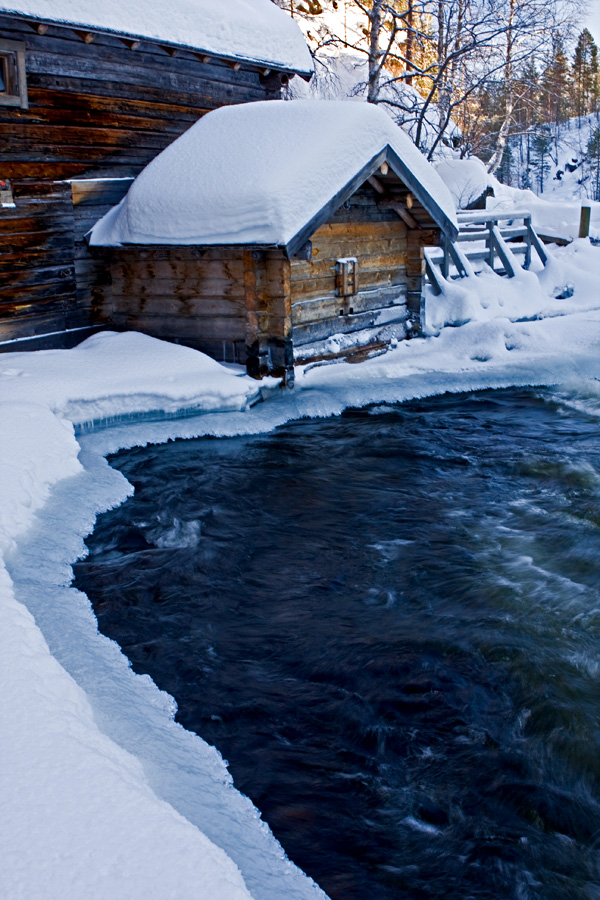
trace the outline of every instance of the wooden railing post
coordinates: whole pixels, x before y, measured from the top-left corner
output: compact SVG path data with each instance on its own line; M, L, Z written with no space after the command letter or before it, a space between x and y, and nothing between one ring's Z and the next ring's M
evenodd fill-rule
M581 205L579 232L579 238L585 238L589 237L591 214L591 207L589 203Z
M494 268L494 243L492 235L492 231L494 224L494 219L485 223L488 233L486 240L486 246L488 249L488 264L493 271Z

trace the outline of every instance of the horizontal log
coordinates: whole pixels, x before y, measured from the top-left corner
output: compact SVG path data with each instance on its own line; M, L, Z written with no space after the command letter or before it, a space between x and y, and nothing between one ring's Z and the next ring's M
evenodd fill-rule
M219 247L184 245L155 245L141 247L137 246L116 248L112 251L112 256L115 266L122 264L128 264L137 265L140 261L177 260L243 260L245 247Z
M317 243L321 234L329 239L333 237L338 240L340 235L345 238L360 238L366 234L371 241L375 237L396 237L407 233L407 229L403 222L398 218L397 221L381 222L341 223L329 222L321 226L314 234L312 238L313 246Z
M111 294L113 310L120 315L134 316L138 315L151 316L179 316L190 318L212 316L237 317L244 318L246 310L243 298L233 298L216 295L201 297L178 297L171 295L150 295L122 296L116 291L113 284Z
M313 300L304 300L292 304L292 320L294 325L315 322L325 319L339 317L340 310L344 310L344 315L349 314L350 309L356 314L404 304L406 297L406 284L394 287L362 292L347 298L335 297L318 298Z
M104 119L104 115L125 116L132 119L150 120L156 118L160 121L179 122L192 124L210 109L198 105L198 101L185 105L174 95L170 101L168 92L141 99L124 97L106 96L80 90L77 86L71 83L70 90L28 86L31 116L45 117L58 110L58 114L67 115L76 121L78 116L88 116Z
M326 257L314 260L310 263L294 264L291 270L291 282L316 278L335 278L336 266L336 260L345 256L353 256L357 258L360 278L366 273L384 270L392 272L397 268L404 266L407 257L406 248L400 250L396 249L387 253L371 254L362 255L357 252L350 254L340 254L334 258Z
M26 234L60 233L73 236L73 216L67 214L14 217L10 216L4 217L0 212L0 236L3 240L6 235L8 241L12 241L11 235Z
M70 264L55 266L48 266L40 265L36 267L31 266L11 269L2 265L0 269L0 292L3 288L18 289L39 285L50 284L68 285L73 289L75 282L75 271L71 260Z
M15 124L3 123L0 138L0 153L7 151L16 152L22 146L25 150L29 147L38 145L75 148L91 146L96 148L133 147L140 149L152 148L158 151L165 147L165 136L153 130L141 131L122 128L112 128L95 126L79 127L68 124L35 124L19 123ZM170 141L180 132L174 130Z
M198 277L190 278L185 281L176 281L172 279L151 279L123 278L113 273L112 278L113 290L115 297L163 297L172 296L181 300L192 297L198 298L220 296L240 300L244 298L244 287L241 282L228 279L210 278L203 279Z
M326 320L305 324L293 325L293 336L294 346L298 347L318 341L325 340L335 334L349 334L367 328L374 327L392 322L404 322L407 316L405 304L397 307L397 316L392 315L389 319L389 310L381 310L386 316L386 322L378 322L379 316L377 311L361 313L357 315L339 316Z
M46 267L65 267L73 264L73 256L67 247L53 250L42 250L36 249L9 253L4 251L3 243L0 239L0 273L16 272Z
M71 250L72 244L72 233L68 231L34 232L5 234L0 227L0 261L4 255L11 256L19 253L32 251L41 252L49 252L57 250Z
M72 204L66 200L54 199L48 200L44 198L27 198L15 197L15 208L0 208L0 232L4 231L5 223L23 221L65 218L73 219L72 210ZM6 231L11 226L6 225Z
M244 267L242 259L231 259L203 257L187 259L176 258L168 259L133 260L124 262L117 258L112 262L111 268L114 278L125 279L145 282L149 280L171 280L181 288L185 288L186 283L190 284L209 279L237 282L243 287Z
M52 313L45 315L39 315L35 318L4 318L0 310L0 343L60 331L66 330L66 313ZM20 349L18 345L12 348L16 350Z
M15 289L10 287L0 287L0 307L4 308L9 307L16 311L20 310L22 314L31 309L33 314L40 303L65 303L70 299L74 298L75 290L75 284L71 281L61 279L57 281L29 287L25 285Z
M117 329L138 330L167 340L180 339L187 343L191 340L245 340L245 317L201 317L185 318L177 315L169 316L150 316L139 314L130 316L125 314L121 315L118 310L113 310L112 319Z
M30 100L30 106L19 118L17 123L5 114L5 123L31 128L35 126L53 128L66 125L87 129L95 127L118 130L125 129L136 132L148 132L176 136L182 133L184 123L189 126L199 119L198 112L187 112L184 118L176 118L167 107L160 116L155 110L154 115L142 115L140 111L135 115L114 111L99 111L92 108L70 109L61 103L47 108L33 105ZM55 100L70 95L54 93Z

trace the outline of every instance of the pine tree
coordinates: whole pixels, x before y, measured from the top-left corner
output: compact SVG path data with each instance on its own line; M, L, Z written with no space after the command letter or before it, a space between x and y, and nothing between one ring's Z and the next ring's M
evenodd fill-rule
M592 112L597 108L599 75L598 68L598 49L589 30L585 28L579 36L574 55L572 68L573 80L573 111L577 116L582 117Z
M587 150L593 181L593 200L600 200L600 127L596 127L591 135L588 143Z
M543 94L543 118L545 122L560 125L565 122L569 115L569 64L565 54L563 42L561 36L555 35L553 39L551 54L541 80L541 86Z
M550 150L552 143L552 137L548 126L542 126L535 135L532 142L532 150L535 155L537 164L539 194L543 193L544 189L545 181L550 169Z

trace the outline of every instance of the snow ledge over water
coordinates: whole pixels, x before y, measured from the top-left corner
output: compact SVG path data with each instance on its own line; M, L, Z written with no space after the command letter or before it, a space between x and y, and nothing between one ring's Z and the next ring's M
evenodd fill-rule
M540 274L525 273L512 281L491 276L449 285L443 298L428 297L429 336L399 343L393 350L360 364L315 365L298 370L295 390L272 388L261 403L258 384L236 368L221 366L198 352L136 334L99 334L72 350L0 355L0 663L4 685L0 706L3 865L0 869L0 897L54 900L209 897L213 900L301 900L326 896L289 861L249 800L235 790L225 764L216 750L174 722L175 703L146 676L135 675L117 645L100 634L88 598L71 587L71 564L85 553L84 540L99 513L124 501L133 490L122 475L108 466L104 456L121 448L184 437L264 433L294 418L338 415L345 407L395 402L438 394L523 385L577 384L582 401L600 409L600 300L596 285L600 252L584 240L554 253L553 264ZM180 411L194 414L166 421L136 421L136 417L167 417ZM87 422L121 423L81 433ZM574 290L566 300L557 296L567 282Z

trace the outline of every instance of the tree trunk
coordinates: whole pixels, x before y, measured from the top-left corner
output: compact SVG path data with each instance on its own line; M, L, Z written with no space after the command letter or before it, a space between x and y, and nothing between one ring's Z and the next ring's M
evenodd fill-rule
M369 15L369 55L368 59L369 67L369 73L367 97L367 101L376 104L378 100L382 53L379 43L383 23L382 8L384 0L374 0L371 11Z

